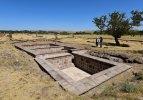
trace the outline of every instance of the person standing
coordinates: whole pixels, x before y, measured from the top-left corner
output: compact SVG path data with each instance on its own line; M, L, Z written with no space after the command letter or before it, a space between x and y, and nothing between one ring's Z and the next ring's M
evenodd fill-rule
M98 36L96 39L96 47L98 47Z
M96 39L96 46L99 47L100 45L100 38L98 36Z
M103 42L103 38L101 36L100 38L100 48L102 48Z

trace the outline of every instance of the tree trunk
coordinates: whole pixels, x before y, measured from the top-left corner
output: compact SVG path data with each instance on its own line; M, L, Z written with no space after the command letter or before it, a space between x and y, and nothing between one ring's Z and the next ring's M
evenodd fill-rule
M74 38L74 33L72 33L72 38Z
M38 33L36 31L36 37L38 37Z
M120 46L120 45L119 41L117 37L115 37L116 46Z
M9 39L12 40L12 33L9 33Z
M55 38L56 41L58 38L57 34L54 34Z

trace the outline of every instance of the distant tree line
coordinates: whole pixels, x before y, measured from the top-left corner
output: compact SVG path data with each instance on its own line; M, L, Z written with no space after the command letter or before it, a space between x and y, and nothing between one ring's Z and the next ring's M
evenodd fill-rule
M9 33L7 34L13 33L11 34L16 33L26 33L33 34L37 33L42 34L47 34L49 32L41 30L36 31L26 30L0 30L0 33L7 33L5 34Z
M75 32L61 31L63 32L53 31L41 31L43 30L37 31L23 30L18 31L20 30L0 30L0 33L7 34L15 34L19 33L23 34L21 33L26 34L24 33L29 34L54 34L59 35L57 34L64 35L89 35L93 34L98 35L102 33L99 31L95 31L91 32L93 31L89 32L81 31ZM143 35L143 30L138 31L140 30L132 30L127 33L122 35L129 35L133 36L138 35ZM105 33L105 35L109 35L109 33L107 31L103 30L102 32L103 36Z
M55 34L68 35L73 34L78 35L87 34L91 34L94 32L89 32L81 31L75 32L61 31L46 31L40 30L36 31L26 30L0 30L0 33L9 34L23 33L32 34Z

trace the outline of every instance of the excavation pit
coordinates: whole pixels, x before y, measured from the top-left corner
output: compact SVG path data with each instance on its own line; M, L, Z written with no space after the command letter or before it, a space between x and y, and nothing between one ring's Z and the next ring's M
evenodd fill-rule
M61 85L64 89L76 94L77 95L81 95L86 93L95 88L101 84L118 75L126 71L132 67L125 64L115 62L100 58L89 55L86 51L87 50L77 50L76 48L64 46L57 45L43 44L35 44L29 43L31 44L25 43L21 43L23 44L16 44L15 46L35 56L35 59L40 66L54 79ZM25 46L25 44L28 45L33 45L31 46ZM68 52L69 50L70 52L70 53Z
M131 68L132 67L124 64L121 64L107 60L100 58L91 56L81 51L75 51L71 53L73 54L68 53L64 53L53 55L45 55L35 58L38 63L56 80L57 80L62 87L67 90L79 95L83 94L87 92L101 84L106 81Z
M84 55L73 53L74 57L73 62L76 67L77 65L77 69L78 68L85 71L86 72L92 75L98 73L99 72L107 69L115 66L115 65L105 62L101 61L97 59L92 58L91 56L87 55L86 56Z
M64 49L65 48L55 44L51 44L43 43L44 44L40 43L30 42L32 43L23 42L25 43L19 43L15 44L16 47L27 52L33 56L35 57L39 55L51 54L59 52L59 53L64 52L66 52L66 50Z
M85 56L80 55L73 53L72 55L68 53L63 53L65 54L59 54L51 56L44 57L46 61L47 62L53 64L53 68L54 67L60 70L64 73L68 75L67 76L71 77L73 80L77 80L82 79L86 77L88 77L101 71L105 70L114 66L116 66L105 62L102 62L95 59L89 58Z

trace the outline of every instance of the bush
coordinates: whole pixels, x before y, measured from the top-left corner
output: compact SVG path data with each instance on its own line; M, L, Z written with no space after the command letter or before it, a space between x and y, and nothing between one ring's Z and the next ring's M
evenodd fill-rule
M124 93L125 92L129 93L136 92L137 91L137 87L133 84L128 82L124 83L123 82L121 89Z
M137 72L139 73L134 73L133 81L134 80L143 80L143 72Z

